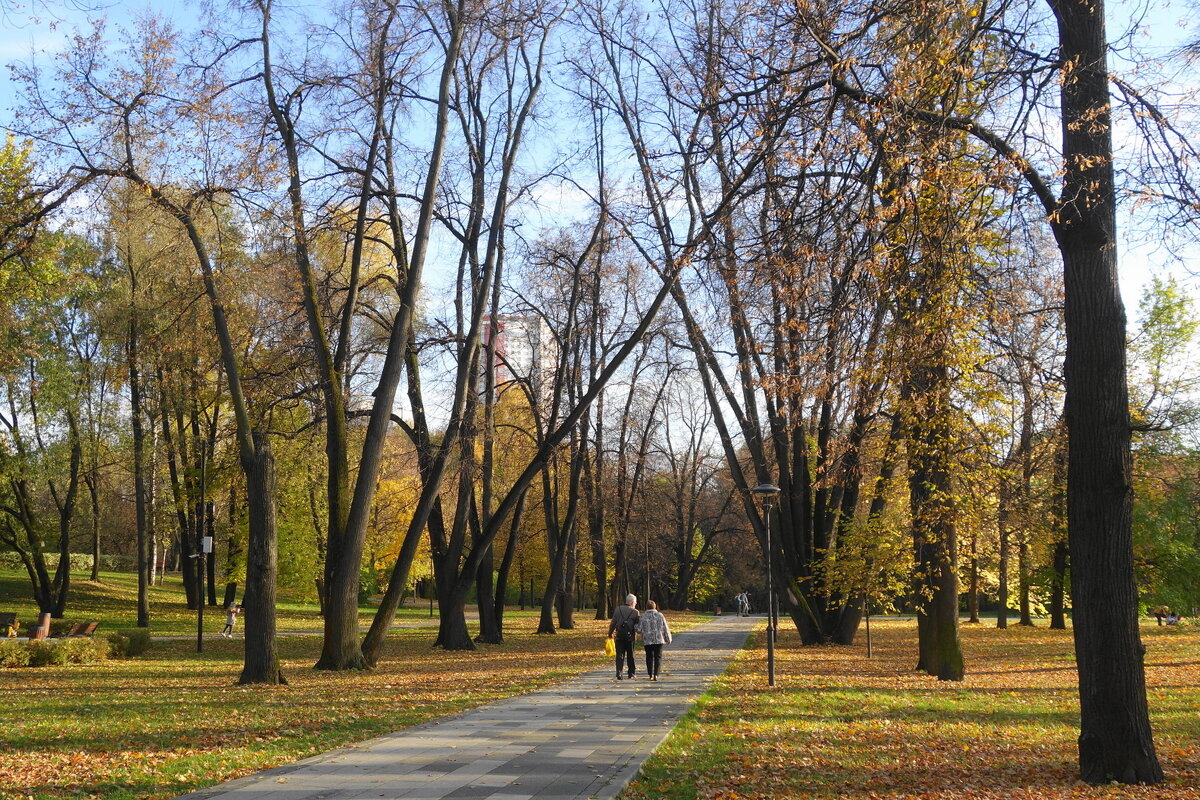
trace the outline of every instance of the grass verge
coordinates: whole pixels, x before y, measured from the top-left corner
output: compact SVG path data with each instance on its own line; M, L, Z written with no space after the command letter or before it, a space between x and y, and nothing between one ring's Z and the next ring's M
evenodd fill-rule
M279 639L281 660L290 685L281 687L239 687L235 683L241 669L242 641L217 639L196 655L192 641L158 639L140 659L89 665L0 670L0 726L4 744L0 767L0 798L166 798L531 690L607 663L600 644L608 623L579 616L576 629L552 635L535 635L536 619L528 616L507 621L504 645L482 645L474 652L448 652L431 648L432 629L393 631L380 667L372 672L346 674L312 670L321 645L318 636L292 636ZM681 630L692 622L682 615L671 616Z
M1089 786L1077 781L1078 703L1070 632L1036 628L963 626L968 675L962 683L945 683L914 672L916 630L912 621L872 622L874 658L866 660L864 646L801 648L793 631L780 631L777 688L766 687L764 637L759 634L644 767L638 779L621 796L622 800L722 800L794 798L868 800L990 800L1002 798L1160 798L1196 800L1200 795L1200 631L1144 627L1150 704L1158 754L1168 779L1157 787Z
M204 653L195 653L195 612L186 611L179 586L154 589L151 649L136 659L0 670L0 798L168 798L550 684L609 662L601 648L608 622L592 620L593 612L576 613L576 629L551 635L536 635L537 612L508 611L505 615L505 643L464 653L432 649L436 627L399 628L391 632L378 669L368 672L340 673L312 670L320 651L320 620L313 607L300 603L281 602L279 629L293 632L277 640L288 687L236 686L243 659L241 633L233 641L215 637L224 619L213 613ZM73 591L68 618L103 620L99 633L131 626L136 589L127 576L113 575L96 584L80 582ZM0 608L24 614L21 596L5 593L6 587L28 591L12 574L0 577ZM682 631L708 617L671 613L672 628ZM426 608L408 609L409 622L433 623ZM374 609L364 608L364 624Z
M72 621L102 621L97 634L110 633L122 628L134 628L137 623L137 581L132 573L101 573L101 580L93 583L80 573L73 576L64 619ZM155 635L196 635L197 611L187 609L181 577L176 573L166 575L161 584L149 587L150 628ZM24 629L37 622L38 610L33 600L29 580L22 571L0 571L0 612L15 612ZM278 626L279 631L320 632L323 624L313 601L281 592L277 600ZM219 607L205 606L203 617L205 632L216 633L223 627L225 616ZM397 615L398 620L428 618L428 608L418 603L402 606ZM361 623L368 626L376 609L370 605L360 608ZM222 585L218 591L218 603L223 599L224 589Z

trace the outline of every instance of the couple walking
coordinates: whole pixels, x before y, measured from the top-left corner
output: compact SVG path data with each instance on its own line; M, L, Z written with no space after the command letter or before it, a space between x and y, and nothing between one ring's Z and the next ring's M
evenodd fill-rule
M636 595L628 594L624 605L617 608L610 622L608 636L614 638L616 647L615 663L617 680L622 680L622 666L627 661L627 677L632 680L636 671L633 648L635 634L641 633L645 653L647 673L651 681L657 681L661 666L661 656L663 645L671 643L672 637L665 618L658 610L655 601L648 601L648 609L641 614L636 610L637 600Z

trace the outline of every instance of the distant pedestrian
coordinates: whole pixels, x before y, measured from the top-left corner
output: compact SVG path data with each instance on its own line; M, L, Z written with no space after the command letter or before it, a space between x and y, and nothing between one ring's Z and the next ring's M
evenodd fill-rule
M226 609L226 622L221 634L225 638L232 638L233 632L237 617L241 609L234 603L230 603Z
M663 646L672 642L672 637L665 617L657 609L655 601L647 601L647 611L641 614L638 625L645 651L646 666L649 680L657 682L661 667L661 658Z
M627 663L627 677L632 680L636 671L633 648L635 636L640 615L636 609L637 599L635 595L629 594L626 598L626 604L615 609L608 631L608 636L614 638L616 647L615 663L617 680L621 680L623 664Z
M1165 606L1161 605L1153 609L1152 614L1156 617L1158 626L1162 626L1164 623L1164 619L1169 615L1169 609Z

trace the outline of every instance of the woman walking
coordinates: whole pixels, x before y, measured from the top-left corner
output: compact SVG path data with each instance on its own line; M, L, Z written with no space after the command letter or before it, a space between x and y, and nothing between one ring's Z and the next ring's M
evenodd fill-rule
M647 673L651 681L657 681L661 666L661 657L663 645L671 643L672 637L666 619L657 609L657 604L653 601L648 601L646 610L641 614L638 624L638 629L641 634L645 652Z

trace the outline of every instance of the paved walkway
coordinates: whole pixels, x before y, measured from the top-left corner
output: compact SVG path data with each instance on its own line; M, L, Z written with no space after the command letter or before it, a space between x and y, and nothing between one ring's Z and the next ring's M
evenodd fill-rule
M664 651L662 675L656 683L646 680L641 651L636 680L616 681L612 666L584 674L539 691L516 697L183 796L188 800L427 800L582 800L586 798L613 798L631 781L647 758L743 644L758 618L743 618L723 616L677 635Z

